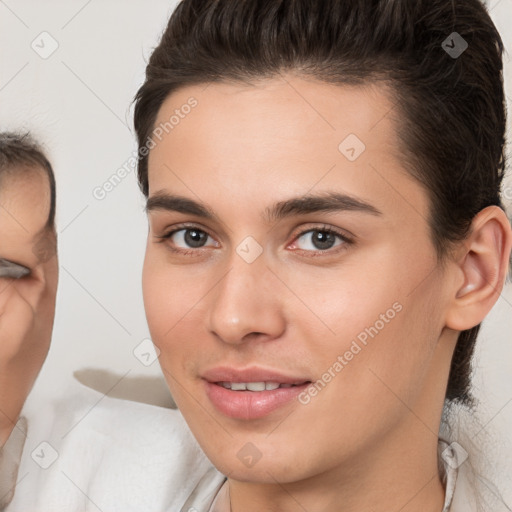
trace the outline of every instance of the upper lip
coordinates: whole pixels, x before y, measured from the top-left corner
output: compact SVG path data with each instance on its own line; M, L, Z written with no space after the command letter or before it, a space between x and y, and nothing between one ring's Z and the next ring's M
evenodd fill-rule
M239 369L231 367L215 367L202 373L201 377L210 383L225 382L243 383L252 382L275 382L281 384L303 384L311 381L305 377L286 375L275 370L256 367L251 367L243 369Z

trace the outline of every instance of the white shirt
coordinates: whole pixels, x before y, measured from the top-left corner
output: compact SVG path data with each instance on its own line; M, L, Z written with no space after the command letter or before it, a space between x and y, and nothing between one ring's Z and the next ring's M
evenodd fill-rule
M200 483L209 474L219 487L225 479L212 466L198 446L179 411L109 397L76 383L66 399L40 405L39 410L27 415L28 427L26 438L16 428L2 451L0 500L9 501L10 489L15 486L14 496L3 510L12 512L178 512ZM22 448L23 452L16 476L4 466L15 460Z
M229 491L226 478L215 469L201 451L179 411L131 401L113 398L76 383L69 399L42 405L34 415L20 420L0 454L0 511L13 512L229 512ZM443 512L491 512L491 509L478 509L472 483L470 465L457 460L459 454L444 442L440 442L439 449L445 472L446 499ZM500 509L493 507L492 512L510 511L504 504Z

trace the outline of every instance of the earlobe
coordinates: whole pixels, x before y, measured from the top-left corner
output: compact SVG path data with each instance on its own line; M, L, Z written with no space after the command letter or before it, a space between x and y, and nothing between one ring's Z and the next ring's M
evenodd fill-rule
M495 206L483 209L473 220L471 232L464 244L464 250L458 266L464 278L463 284L456 287L451 307L448 312L446 326L452 329L460 331L467 330L481 323L496 302L502 290L508 269L512 240L512 233L508 219L503 210Z

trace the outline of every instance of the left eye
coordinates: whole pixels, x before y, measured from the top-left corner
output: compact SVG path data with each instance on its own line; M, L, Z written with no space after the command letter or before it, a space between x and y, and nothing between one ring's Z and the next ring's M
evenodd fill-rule
M310 251L318 251L316 250L324 251L340 245L345 241L340 235L327 230L311 230L299 236L294 244L298 249Z
M186 249L193 248L200 248L206 246L209 239L214 242L214 243L209 245L216 245L211 237L205 232L201 230L193 228L186 228L184 229L177 230L169 234L166 238L168 238L178 247Z

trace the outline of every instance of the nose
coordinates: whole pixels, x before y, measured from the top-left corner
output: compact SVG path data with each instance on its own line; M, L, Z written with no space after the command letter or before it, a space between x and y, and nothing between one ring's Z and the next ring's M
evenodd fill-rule
M219 283L211 295L211 305L209 315L209 328L211 332L224 342L230 344L242 344L252 339L267 340L277 339L284 332L286 325L284 313L279 295L276 289L275 278L265 265L262 258L249 264L235 254L229 271Z

